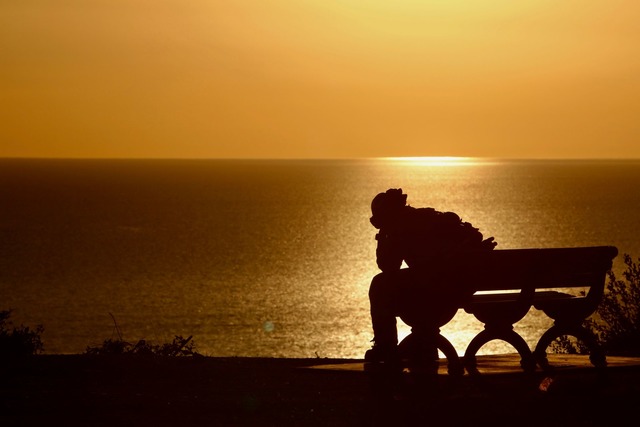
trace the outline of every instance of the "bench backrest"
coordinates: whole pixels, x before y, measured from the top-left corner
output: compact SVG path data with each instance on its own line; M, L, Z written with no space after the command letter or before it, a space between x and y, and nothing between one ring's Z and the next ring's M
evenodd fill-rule
M613 259L618 253L617 247L609 246L590 247L511 249L497 249L482 255L473 262L472 287L477 291L496 291L529 289L532 287L543 288L586 287L603 282L607 271L611 269Z

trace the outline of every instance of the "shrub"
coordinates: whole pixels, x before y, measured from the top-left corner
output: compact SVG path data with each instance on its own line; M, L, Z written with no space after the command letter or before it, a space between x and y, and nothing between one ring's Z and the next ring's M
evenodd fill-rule
M622 273L624 280L618 280L612 271L608 271L608 280L602 301L594 315L585 321L585 326L594 333L609 355L640 356L640 265L640 257L637 264L630 255L624 254L625 271ZM562 337L553 344L552 349L557 352L579 354L587 352L586 346L581 341L575 342L566 337Z
M43 344L41 339L41 335L44 330L43 326L39 325L33 330L24 325L16 326L9 320L12 310L4 310L0 312L0 358L7 358L24 357L38 354L43 351Z
M171 343L153 344L144 340L139 340L136 344L132 344L121 339L106 339L101 346L94 347L88 346L85 354L92 355L132 355L155 356L199 356L195 349L195 344L192 340L192 335L186 338L176 335Z
M124 340L120 329L113 314L109 312L114 324L114 330L117 334L117 339L112 338L105 340L101 346L93 347L89 346L86 350L86 354L91 355L134 355L157 356L199 356L195 349L195 344L192 340L192 336L185 338L177 334L171 343L153 344L144 340L139 340L136 344L132 344Z
M624 254L624 262L626 269L623 273L624 280L617 280L613 272L609 272L609 278L606 291L594 318L588 320L587 325L599 338L609 353L620 355L640 355L640 266L634 262L630 255Z

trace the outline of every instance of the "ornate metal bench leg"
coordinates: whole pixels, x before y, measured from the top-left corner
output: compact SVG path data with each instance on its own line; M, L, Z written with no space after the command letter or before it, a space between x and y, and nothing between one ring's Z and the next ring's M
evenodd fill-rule
M599 368L605 368L607 365L607 361L605 353L602 348L599 346L596 348L592 349L591 353L590 354L590 361L594 367Z
M539 366L544 370L548 370L552 369L547 358L546 350L553 341L561 336L568 335L576 337L586 345L590 352L590 361L595 367L602 368L606 367L606 357L595 336L587 329L580 325L571 324L567 325L554 325L545 332L539 340L534 351L534 356Z
M399 346L402 357L406 360L409 371L414 374L419 372L421 375L430 374L436 375L438 367L437 338L438 332L431 331L427 333L423 331L413 332L403 339Z
M475 375L479 374L477 368L476 353L483 345L492 340L499 339L511 344L519 354L521 358L520 365L527 372L531 372L535 370L535 360L525 340L510 327L489 327L480 332L471 342L466 349L464 357L464 365L470 375Z
M525 372L531 372L535 371L536 367L536 363L532 353L529 347L524 339L517 333L511 329L507 331L503 331L500 338L510 344L516 349L519 354L521 358L520 364L522 368Z
M432 331L433 335L428 335L418 332L413 332L400 343L401 353L405 355L409 362L409 369L415 371L430 372L437 375L438 361L438 349L442 351L447 359L449 375L460 376L464 375L464 369L456 350L449 340L437 332Z
M574 335L577 338L583 341L589 350L590 352L590 361L594 367L599 368L605 368L607 365L606 356L604 351L598 342L597 338L587 329L581 326L575 330Z
M546 350L549 345L557 338L565 334L559 326L553 325L543 334L536 345L534 352L534 357L537 363L543 371L548 371L552 369L548 361Z
M493 339L492 335L485 329L476 335L468 345L464 355L464 366L470 375L479 375L479 371L477 369L477 363L476 354L479 349L485 344Z
M459 377L464 375L464 368L460 359L454 347L449 340L440 334L438 334L437 341L437 348L441 350L444 354L447 359L448 363L448 374L450 375Z

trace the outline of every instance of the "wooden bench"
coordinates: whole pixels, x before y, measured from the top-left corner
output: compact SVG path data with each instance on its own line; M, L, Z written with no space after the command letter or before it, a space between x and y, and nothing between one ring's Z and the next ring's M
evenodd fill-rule
M586 344L590 352L590 362L597 367L606 367L606 358L595 337L583 325L584 320L596 310L603 296L607 275L618 252L613 246L496 250L480 254L469 254L467 260L462 260L461 265L468 265L471 289L476 291L452 310L445 308L438 324L428 330L414 323L411 334L400 343L401 354L411 355L426 337L440 349L447 358L450 374L458 375L464 373L464 368L471 374L477 374L476 353L487 342L497 339L503 340L512 345L520 355L522 368L526 371L534 371L538 365L545 370L550 368L546 355L546 348L557 338L564 335L576 336ZM462 361L451 343L440 333L439 328L450 321L455 315L459 307L472 314L484 324L484 329L474 337L467 347ZM540 337L533 352L522 337L512 327L527 315L532 307L543 312L555 323ZM584 288L582 293L569 293L569 288Z

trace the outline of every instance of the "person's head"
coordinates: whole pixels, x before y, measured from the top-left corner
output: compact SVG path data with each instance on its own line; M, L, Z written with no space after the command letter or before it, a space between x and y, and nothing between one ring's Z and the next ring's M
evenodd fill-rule
M371 203L372 216L370 219L371 224L378 229L385 227L393 223L396 219L398 215L406 205L407 195L402 193L402 189L398 188L399 189L390 189L383 193L380 193L375 196Z

